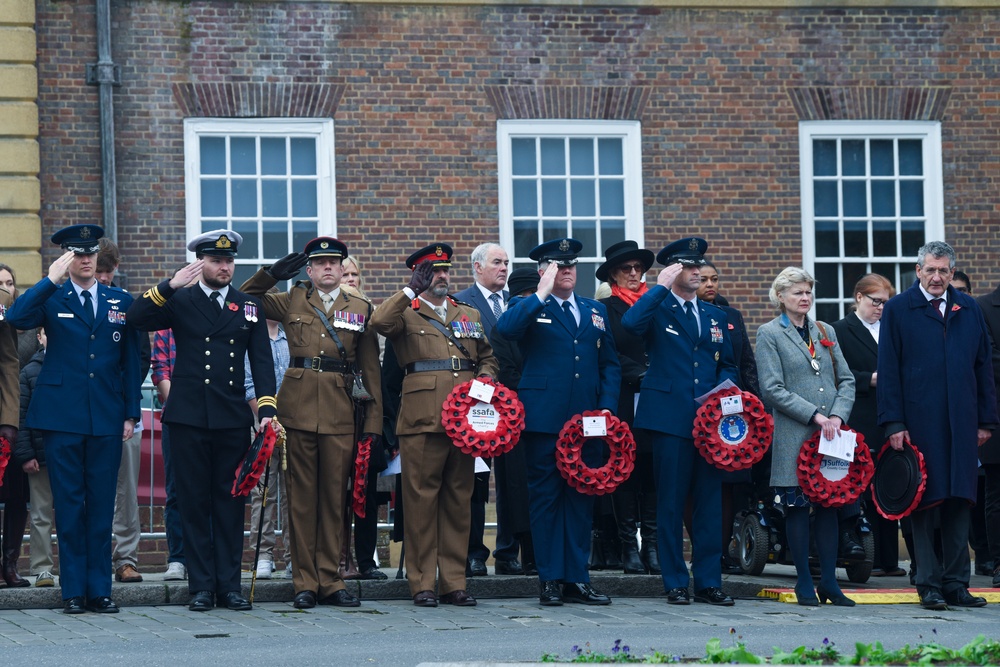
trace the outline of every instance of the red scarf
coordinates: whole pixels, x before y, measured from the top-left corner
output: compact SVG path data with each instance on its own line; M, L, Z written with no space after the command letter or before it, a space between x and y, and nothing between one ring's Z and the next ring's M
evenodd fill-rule
M611 290L612 296L616 296L624 302L630 307L635 304L638 299L647 292L647 282L641 282L638 290L634 291L621 287L616 284L611 285Z

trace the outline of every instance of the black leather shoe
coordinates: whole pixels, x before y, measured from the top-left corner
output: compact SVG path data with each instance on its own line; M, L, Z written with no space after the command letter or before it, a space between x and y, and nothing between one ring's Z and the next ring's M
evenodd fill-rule
M538 572L537 567L535 563L530 561L525 561L523 565L523 574L526 576L537 576Z
M413 596L414 604L419 607L438 607L438 600L435 594L429 590L419 592Z
M367 580L385 580L388 578L386 574L376 567L371 567L360 571L360 579Z
M208 591L198 591L200 592L195 592L189 603L189 610L199 612L208 611L212 609L214 605L213 600L213 594Z
M445 594L440 597L440 603L458 606L465 606L469 607L478 605L475 598L464 590L457 590L449 593Z
M64 605L63 612L66 614L82 614L86 612L84 599L81 595L80 597L74 597L64 600Z
M850 559L852 560L865 558L865 552L863 547L856 538L853 530L842 530L840 534L839 545L839 549L841 558Z
M293 607L296 609L311 609L315 607L317 603L316 594L312 591L306 590L296 594L293 600Z
M720 588L712 587L707 587L696 591L694 597L694 602L705 603L720 606L733 606L735 603L733 598L723 592Z
M991 576L994 570L994 563L992 560L982 561L977 560L975 564L975 568L974 570L977 575Z
M99 596L99 597L87 599L86 609L95 613L118 613L119 609L112 599L107 596Z
M495 574L500 575L524 575L524 570L520 562L516 559L512 559L510 560L496 560L495 565Z
M962 607L982 607L987 605L987 601L984 597L972 596L966 587L945 594L944 599L949 606Z
M668 604L687 605L691 603L689 593L687 588L674 588L667 591L666 595Z
M567 603L578 603L590 605L606 605L611 604L611 599L607 596L596 591L591 587L589 583L565 583L562 592L563 601Z
M540 581L540 592L539 601L542 606L563 606L563 600L560 582L556 581Z
M323 598L318 603L322 605L328 605L340 607L360 607L360 600L345 590L339 590L328 596Z
M466 576L468 577L483 576L487 576L488 572L484 559L474 558L467 559Z
M995 588L1000 588L1000 564L993 570L992 587Z
M933 610L942 610L947 609L947 603L942 595L936 589L930 589L920 594L920 604L924 609Z
M236 611L248 611L252 609L251 603L239 592L235 592L224 593L223 598L226 608Z
M722 558L721 567L721 574L743 574L742 568L738 561L729 557L724 555Z

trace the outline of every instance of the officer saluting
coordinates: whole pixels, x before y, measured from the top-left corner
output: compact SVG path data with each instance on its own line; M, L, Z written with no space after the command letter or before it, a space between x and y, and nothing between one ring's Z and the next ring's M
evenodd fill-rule
M236 251L243 238L232 230L214 230L189 241L188 248L198 259L148 291L129 308L130 322L143 331L172 328L177 350L170 396L161 420L170 426L172 453L184 474L177 475L176 484L192 598L189 605L192 611L209 611L215 602L232 610L248 610L252 607L240 590L245 498L230 495L236 470L249 448L248 432L254 422L252 411L244 399L244 357L248 354L262 426L269 425L276 412L275 381L265 317L258 299L231 288ZM198 284L184 288L197 277Z
M21 330L44 326L49 344L28 411L26 426L44 432L44 442L58 526L61 583L65 613L76 614L89 610L100 613L116 613L119 609L111 599L111 536L117 478L123 439L131 438L135 422L140 416L139 333L126 323L126 311L133 298L122 289L101 285L95 280L96 260L103 228L86 224L63 228L50 239L67 251L50 265L48 275L17 299L7 313L7 322Z

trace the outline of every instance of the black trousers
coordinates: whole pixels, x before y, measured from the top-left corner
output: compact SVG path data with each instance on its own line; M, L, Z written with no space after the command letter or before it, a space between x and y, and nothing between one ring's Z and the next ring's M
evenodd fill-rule
M219 595L241 591L241 572L246 496L233 497L231 493L237 469L245 456L251 441L249 428L211 430L172 422L170 428L172 462L174 467L178 506L181 521L190 592L209 591Z
M983 469L985 477L985 499L984 506L986 530L989 546L989 555L994 561L995 565L1000 565L1000 464L984 464Z
M968 587L971 573L971 565L968 553L970 506L967 500L960 498L949 498L933 508L913 512L910 516L917 564L915 580L918 591L922 594L929 590L936 590L946 594ZM935 536L938 517L940 521L941 559L935 551Z

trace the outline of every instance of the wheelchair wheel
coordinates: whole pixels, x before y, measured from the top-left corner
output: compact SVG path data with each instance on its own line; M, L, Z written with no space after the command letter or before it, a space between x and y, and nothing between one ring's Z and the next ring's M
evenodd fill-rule
M762 525L758 516L751 513L745 516L740 527L738 535L738 560L744 573L750 575L759 575L767 562L770 549L768 529Z
M865 583L869 580L873 568L875 552L875 542L873 532L863 533L861 542L865 552L865 559L854 561L846 565L846 571L849 580L854 583Z

